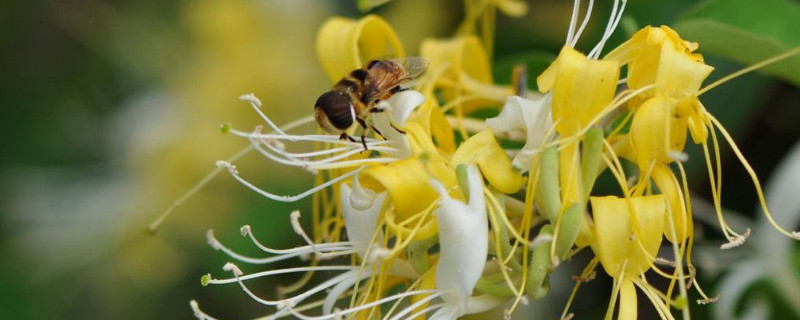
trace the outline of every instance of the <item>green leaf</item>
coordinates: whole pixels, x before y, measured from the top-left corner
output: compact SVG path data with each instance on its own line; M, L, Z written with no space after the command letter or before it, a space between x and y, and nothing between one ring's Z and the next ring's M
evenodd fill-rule
M785 0L709 0L678 19L675 28L683 38L700 44L699 53L715 55L748 65L753 64L800 46L800 6L797 2ZM783 79L800 86L800 56L796 55L787 59L763 68L763 72Z

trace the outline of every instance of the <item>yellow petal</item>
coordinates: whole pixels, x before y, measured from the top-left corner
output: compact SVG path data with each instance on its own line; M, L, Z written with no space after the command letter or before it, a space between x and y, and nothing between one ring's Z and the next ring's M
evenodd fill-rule
M673 30L666 26L656 27L647 26L635 34L627 41L609 53L604 59L615 60L623 64L628 64L628 85L632 90L656 83L655 89L642 93L640 101L644 100L655 95L661 95L681 101L694 98L704 80L714 68L705 64L701 55L692 53L697 48L697 44L685 41Z
M444 100L449 101L454 99L460 94L476 93L482 96L494 97L496 89L491 86L492 80L490 65L487 54L479 38L473 35L444 39L424 39L420 48L421 55L430 60L429 73L438 75L435 81L448 83L449 85L439 87ZM468 113L487 104L485 100L463 102L464 111Z
M674 243L679 243L685 240L693 231L693 225L692 218L687 212L681 187L671 170L665 164L659 164L655 166L651 176L657 187L666 199L669 210L668 213L672 216L671 220L674 225L675 233L675 237L673 234L669 216L665 215L665 221L664 234L668 240Z
M435 96L431 93L426 99L424 103L413 113L409 120L420 124L424 129L435 141L436 145L443 154L447 155L451 155L456 149L454 132L452 127L447 120L444 114L436 101Z
M488 181L494 188L501 192L509 194L517 191L524 185L526 181L516 169L512 165L510 159L498 143L491 129L486 129L471 137L462 143L453 155L450 162L453 167L462 164L477 164Z
M594 237L595 241L592 245L592 249L599 258L604 270L612 277L619 279L624 269L625 276L636 277L649 269L652 262L658 251L662 238L664 226L665 204L663 195L635 197L628 199L613 196L601 197L591 197L591 201L594 217Z
M464 199L457 187L456 173L442 160L429 159L425 161L415 158L411 158L380 166L375 166L368 168L363 171L361 182L370 189L376 192L387 190L394 206L394 211L400 222L426 208L439 197L436 191L430 186L430 179L437 179L450 190L457 190L451 196Z
M649 170L653 163L669 163L674 160L670 155L674 152L682 152L685 146L687 127L687 119L676 115L676 100L657 96L648 100L640 106L634 115L629 134L631 146L640 170Z
M405 52L399 39L389 24L379 17L374 15L369 15L357 20L348 19L339 17L331 18L324 23L318 34L316 42L317 55L325 73L334 82L340 79L349 72L360 67L369 60L388 56L397 57L405 57Z
M587 126L591 120L610 104L616 90L620 65L618 61L605 61L591 59L570 47L564 46L556 59L537 80L539 90L543 92L552 91L553 97L552 107L553 111L552 115L558 133L563 136L571 136Z
M637 295L636 288L633 282L630 279L626 278L621 280L620 284L620 288L619 296L620 302L618 318L620 320L637 320Z

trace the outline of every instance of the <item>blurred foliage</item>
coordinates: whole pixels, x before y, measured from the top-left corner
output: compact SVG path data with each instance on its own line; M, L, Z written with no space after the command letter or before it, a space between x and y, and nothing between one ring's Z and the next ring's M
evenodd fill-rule
M3 133L0 167L0 275L0 314L11 319L79 319L190 318L189 299L206 300L208 312L242 318L260 315L260 306L246 299L238 288L205 290L198 284L200 275L224 263L223 257L204 244L203 232L211 227L232 246L248 248L238 235L238 225L250 224L266 243L279 247L295 244L286 213L305 204L281 205L264 200L226 178L216 179L176 212L154 237L144 233L145 226L175 198L213 168L214 160L226 158L245 144L218 132L218 124L229 121L239 128L252 128L259 120L236 97L249 91L259 95L280 124L309 112L318 93L329 87L313 53L315 34L322 21L331 15L360 16L355 0L321 1L234 0L162 1L133 1L50 0L0 2L0 123ZM692 0L637 0L629 1L625 21L632 26L674 24L685 38L700 42L700 52L717 68L712 77L718 78L800 43L800 10L797 0L750 1L746 0L711 1L698 5ZM727 126L761 177L766 177L800 135L800 90L791 85L759 74L748 74L703 95L705 106ZM573 1L532 0L528 16L516 19L498 16L494 71L497 82L508 83L512 66L522 63L528 65L530 85L562 44ZM451 35L463 12L462 1L395 0L372 10L388 19L412 55L423 37ZM244 158L240 170L257 184L271 186L270 191L293 194L312 183L309 175L266 165L256 157ZM725 179L723 205L753 217L755 198L737 162L724 150ZM518 318L543 317L558 313L568 292L553 292L550 300L532 306L548 312L520 312ZM800 56L766 70L795 84L800 84ZM605 290L603 281L588 284L575 303L589 309L603 310L607 300L591 297L590 290ZM702 196L708 196L702 161L693 161L693 188ZM604 27L604 18L593 20L579 45L594 43ZM609 4L598 0L594 15L605 17ZM694 307L697 318L710 317L708 308ZM607 47L618 44L627 36L621 29ZM711 228L699 230L713 242L717 236ZM275 284L263 283L265 293ZM697 150L689 155L699 159Z

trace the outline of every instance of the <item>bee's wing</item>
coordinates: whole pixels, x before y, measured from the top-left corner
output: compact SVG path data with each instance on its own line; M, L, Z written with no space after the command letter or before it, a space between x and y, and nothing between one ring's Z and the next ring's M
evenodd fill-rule
M417 77L424 73L429 65L429 59L422 57L407 57L405 58L400 58L392 59L392 61L397 63L401 65L407 74L400 81L406 81Z

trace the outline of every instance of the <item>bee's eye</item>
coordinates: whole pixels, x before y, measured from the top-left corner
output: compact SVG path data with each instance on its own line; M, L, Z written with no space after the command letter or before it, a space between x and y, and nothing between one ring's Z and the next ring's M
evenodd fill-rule
M331 125L341 130L344 130L348 128L353 124L354 118L354 113L352 109L352 104L349 95L331 91L320 96L315 105L315 108L319 108L325 113Z

